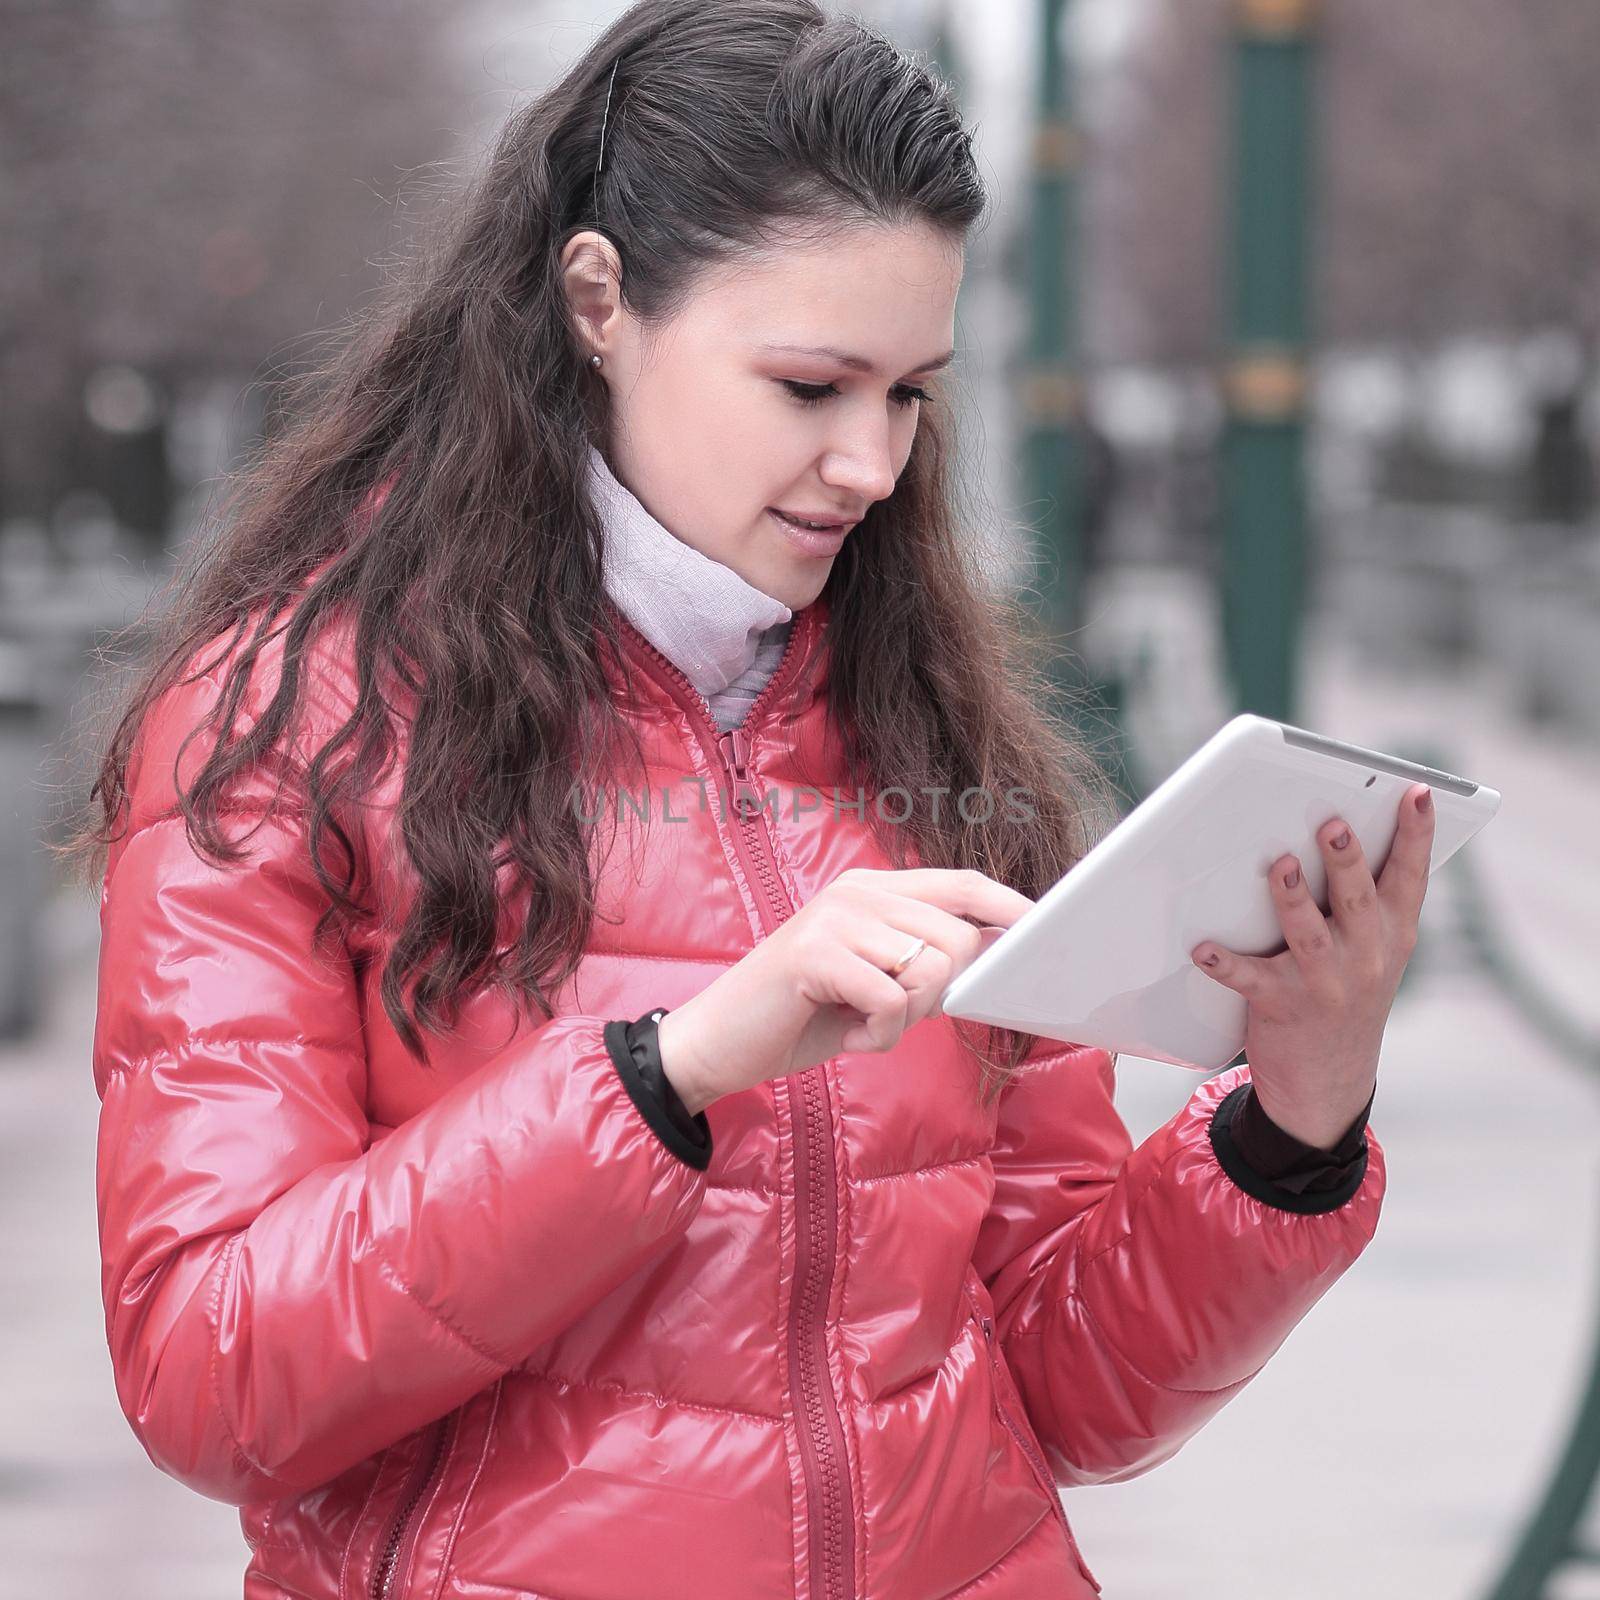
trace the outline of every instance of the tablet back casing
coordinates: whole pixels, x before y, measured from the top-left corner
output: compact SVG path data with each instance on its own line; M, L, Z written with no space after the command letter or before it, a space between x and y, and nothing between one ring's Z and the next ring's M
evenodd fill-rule
M1382 875L1405 789L1422 780L1433 788L1436 822L1430 872L1442 865L1496 813L1502 796L1481 784L1251 714L1233 718L1151 793L1003 935L951 982L942 1004L947 1014L1207 1071L1228 1066L1244 1045L1246 1001L1196 966L1189 953L1206 938L1240 953L1270 957L1287 949L1265 874L1287 852L1298 856L1308 889L1326 914L1328 882L1316 831L1337 815L1350 823L1375 879Z

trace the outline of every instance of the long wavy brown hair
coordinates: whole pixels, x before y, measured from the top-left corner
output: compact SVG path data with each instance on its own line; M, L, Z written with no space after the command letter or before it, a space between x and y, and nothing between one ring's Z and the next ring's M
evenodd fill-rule
M61 849L98 878L125 812L129 758L149 707L214 640L238 649L207 727L218 735L180 803L193 848L220 865L245 854L221 829L230 783L296 725L306 652L335 613L353 621L356 706L303 772L309 851L330 903L318 928L374 915L362 889L339 822L396 748L389 683L405 683L414 695L396 833L418 886L381 971L381 1003L409 1050L426 1061L424 1034L449 1032L471 993L496 984L550 1016L549 996L573 973L589 942L595 906L587 828L568 795L615 746L620 721L598 652L622 648L602 584L602 528L586 486L588 448L607 439L607 387L586 365L557 264L575 232L596 228L618 247L627 307L647 325L670 321L707 267L846 226L924 222L964 242L987 205L968 134L944 82L866 26L802 0L638 0L555 85L509 119L481 176L424 239L345 338L289 394L286 423L225 482L171 587L149 655L106 719L81 827ZM829 576L831 670L824 690L853 793L899 787L916 801L903 823L871 819L892 862L978 869L1036 898L1079 859L1114 808L1095 762L1048 713L1047 646L1021 605L992 589L955 503L952 423L926 407L903 476L846 543ZM1035 816L969 822L923 792L1028 788ZM242 736L233 719L268 631L282 632L283 668L271 704ZM509 944L497 936L497 866L527 893L527 914ZM1009 1076L1033 1040L984 1029L983 1065Z

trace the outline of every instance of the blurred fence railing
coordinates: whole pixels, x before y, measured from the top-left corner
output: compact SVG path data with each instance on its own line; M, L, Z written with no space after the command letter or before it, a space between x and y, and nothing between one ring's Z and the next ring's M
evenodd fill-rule
M1395 505L1329 532L1324 598L1343 633L1370 659L1396 667L1475 660L1499 669L1512 702L1530 722L1543 723L1584 742L1600 745L1600 529L1510 521L1482 512ZM1489 1600L1546 1600L1578 1592L1572 1581L1600 1573L1600 1548L1586 1533L1600 1479L1600 1328L1596 1324L1584 1387L1554 1465L1485 1592ZM1502 928L1469 851L1450 864L1458 924L1478 970L1531 1029L1600 1082L1600 1036L1553 993ZM1449 768L1449 752L1443 743L1418 759Z
M0 540L0 879L6 890L0 901L0 1040L31 1034L39 1020L45 977L40 950L43 903L56 877L41 844L63 839L90 780L93 750L86 716L97 693L107 688L111 665L100 654L119 631L142 618L157 581L116 548L91 560L74 560L23 530L12 528ZM124 643L137 652L139 629L132 630Z
M1556 723L1588 741L1600 743L1600 528L1509 521L1481 511L1390 504L1329 530L1322 602L1332 608L1346 637L1372 659L1393 666L1477 658L1502 667L1515 704L1530 721Z

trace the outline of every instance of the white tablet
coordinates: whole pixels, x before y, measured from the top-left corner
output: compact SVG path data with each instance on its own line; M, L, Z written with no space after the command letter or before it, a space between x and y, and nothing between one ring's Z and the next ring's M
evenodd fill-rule
M1287 948L1265 873L1286 852L1298 856L1309 892L1327 913L1327 875L1315 832L1337 815L1350 823L1376 881L1393 842L1401 799L1409 786L1425 781L1433 791L1436 818L1430 872L1444 863L1496 814L1500 793L1463 778L1251 714L1234 717L1157 787L950 984L941 1003L946 1014L1212 1072L1231 1062L1244 1046L1247 1002L1194 964L1190 952L1206 938L1243 954L1271 956Z

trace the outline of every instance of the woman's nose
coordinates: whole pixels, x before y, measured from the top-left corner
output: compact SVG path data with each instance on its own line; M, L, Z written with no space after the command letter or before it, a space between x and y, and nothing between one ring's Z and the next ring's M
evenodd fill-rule
M897 476L890 442L886 433L881 436L856 435L833 450L824 459L821 475L830 486L867 502L874 502L888 497L894 489Z

